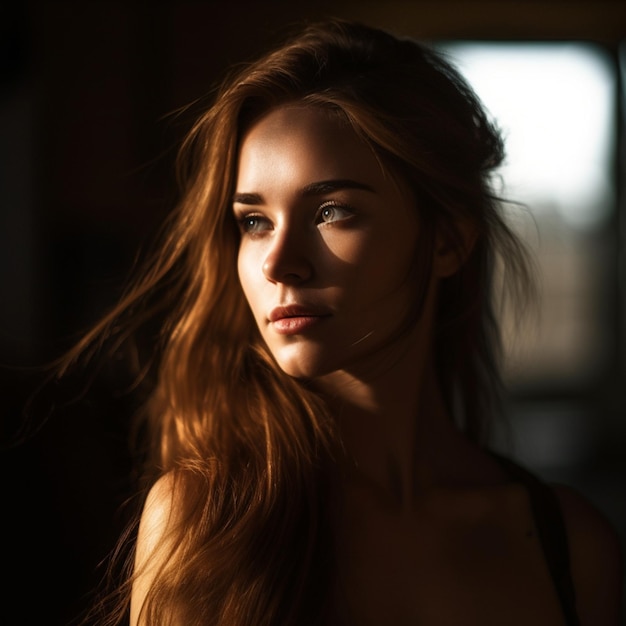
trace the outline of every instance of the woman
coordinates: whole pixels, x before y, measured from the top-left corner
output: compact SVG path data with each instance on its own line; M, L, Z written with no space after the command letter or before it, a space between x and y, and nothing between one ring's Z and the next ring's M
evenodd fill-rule
M617 625L621 578L619 550L613 529L585 500L566 487L550 488L487 448L487 428L498 412L498 328L491 298L495 260L504 261L507 284L523 294L529 279L523 249L503 221L488 178L503 158L501 141L471 89L447 62L423 45L357 24L333 20L312 26L229 79L187 137L180 157L184 193L159 256L121 303L79 347L113 331L120 316L143 305L142 320L166 309L159 377L146 411L154 444L153 483L142 512L131 574L119 590L119 606L107 621L123 620L128 606L131 625L198 624L491 625Z

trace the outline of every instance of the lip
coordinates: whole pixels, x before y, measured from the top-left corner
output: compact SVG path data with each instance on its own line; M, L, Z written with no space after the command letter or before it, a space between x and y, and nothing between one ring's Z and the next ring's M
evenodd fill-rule
M281 306L274 308L270 313L268 318L274 329L277 333L287 335L300 333L316 325L331 315L328 310L313 306L294 304L293 305Z

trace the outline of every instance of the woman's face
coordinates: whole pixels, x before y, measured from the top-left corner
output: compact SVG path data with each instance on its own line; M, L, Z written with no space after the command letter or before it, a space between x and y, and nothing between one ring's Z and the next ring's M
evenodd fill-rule
M384 171L371 150L348 125L317 108L286 104L261 117L242 138L233 208L242 233L237 265L241 284L261 334L281 368L290 376L311 378L372 363L378 352L392 341L402 341L397 335L416 299L415 287L409 279L418 238L418 216L411 192Z

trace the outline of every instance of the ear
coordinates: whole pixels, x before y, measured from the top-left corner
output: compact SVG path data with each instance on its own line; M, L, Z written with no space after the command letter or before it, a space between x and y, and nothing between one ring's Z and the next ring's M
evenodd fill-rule
M478 230L475 224L467 220L458 220L451 224L440 224L437 229L433 262L434 275L438 278L446 278L455 274L467 260L471 253L478 237Z

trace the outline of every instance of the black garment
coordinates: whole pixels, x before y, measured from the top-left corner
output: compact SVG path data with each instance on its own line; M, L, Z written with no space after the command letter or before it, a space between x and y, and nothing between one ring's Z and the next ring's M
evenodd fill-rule
M509 459L493 454L513 481L523 484L527 490L530 498L532 511L541 545L557 592L566 621L566 626L581 626L575 605L575 592L571 574L568 540L565 526L559 503L552 489L544 482L527 470Z

